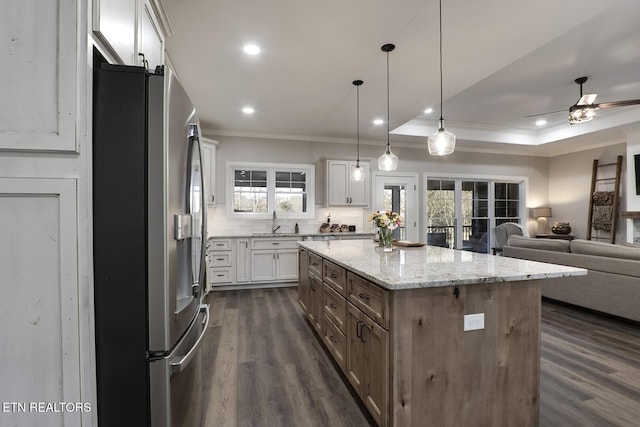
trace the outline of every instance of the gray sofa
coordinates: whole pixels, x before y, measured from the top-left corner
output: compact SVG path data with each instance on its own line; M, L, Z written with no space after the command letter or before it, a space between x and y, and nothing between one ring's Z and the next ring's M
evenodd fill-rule
M606 243L577 239L572 241L556 239L541 239L519 236L510 236L507 244L503 249L503 256L578 267L588 269L587 276L547 280L541 284L542 296L640 322L640 248L636 246L614 245Z

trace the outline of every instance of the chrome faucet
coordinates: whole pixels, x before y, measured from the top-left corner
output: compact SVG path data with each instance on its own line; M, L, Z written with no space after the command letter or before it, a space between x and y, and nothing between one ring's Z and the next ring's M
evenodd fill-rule
M272 222L272 233L276 233L277 230L280 229L280 225L276 225L277 215L276 217L276 212L274 209L273 213Z

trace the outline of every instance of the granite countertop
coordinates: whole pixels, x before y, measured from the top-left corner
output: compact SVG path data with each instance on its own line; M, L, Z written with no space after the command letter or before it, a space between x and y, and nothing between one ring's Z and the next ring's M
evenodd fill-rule
M310 237L325 237L332 236L341 237L339 236L348 237L356 237L361 236L364 238L373 238L376 234L372 232L369 233L365 232L346 232L324 233L319 232L311 233L284 233L286 232L278 233L267 233L245 233L209 236L208 239L231 238L267 238L290 237L297 237L301 238Z
M381 252L376 243L369 240L335 240L331 241L300 241L298 245L318 254L375 283L386 289L393 290L466 285L587 275L586 269L544 263L431 246L400 248L396 248L390 253Z

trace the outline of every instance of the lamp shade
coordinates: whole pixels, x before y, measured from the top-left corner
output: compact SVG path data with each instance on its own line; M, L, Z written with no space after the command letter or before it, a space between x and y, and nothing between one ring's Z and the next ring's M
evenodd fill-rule
M434 155L448 155L453 153L455 149L456 139L455 135L445 129L442 121L441 120L439 129L432 135L428 137L428 150L429 154Z
M398 158L395 154L390 151L390 147L388 145L385 153L378 158L378 168L383 171L393 171L397 169L398 163Z
M536 218L545 217L551 217L552 215L552 211L550 207L537 207L539 208L535 208L531 209L532 217Z

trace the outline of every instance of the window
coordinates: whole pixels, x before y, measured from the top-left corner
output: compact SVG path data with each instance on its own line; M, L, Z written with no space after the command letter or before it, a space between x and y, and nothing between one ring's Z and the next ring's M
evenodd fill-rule
M274 211L282 218L313 218L313 208L314 204L313 195L308 190L313 187L314 170L312 165L265 164L229 163L228 167L231 185L232 202L230 208L231 216L269 217Z

